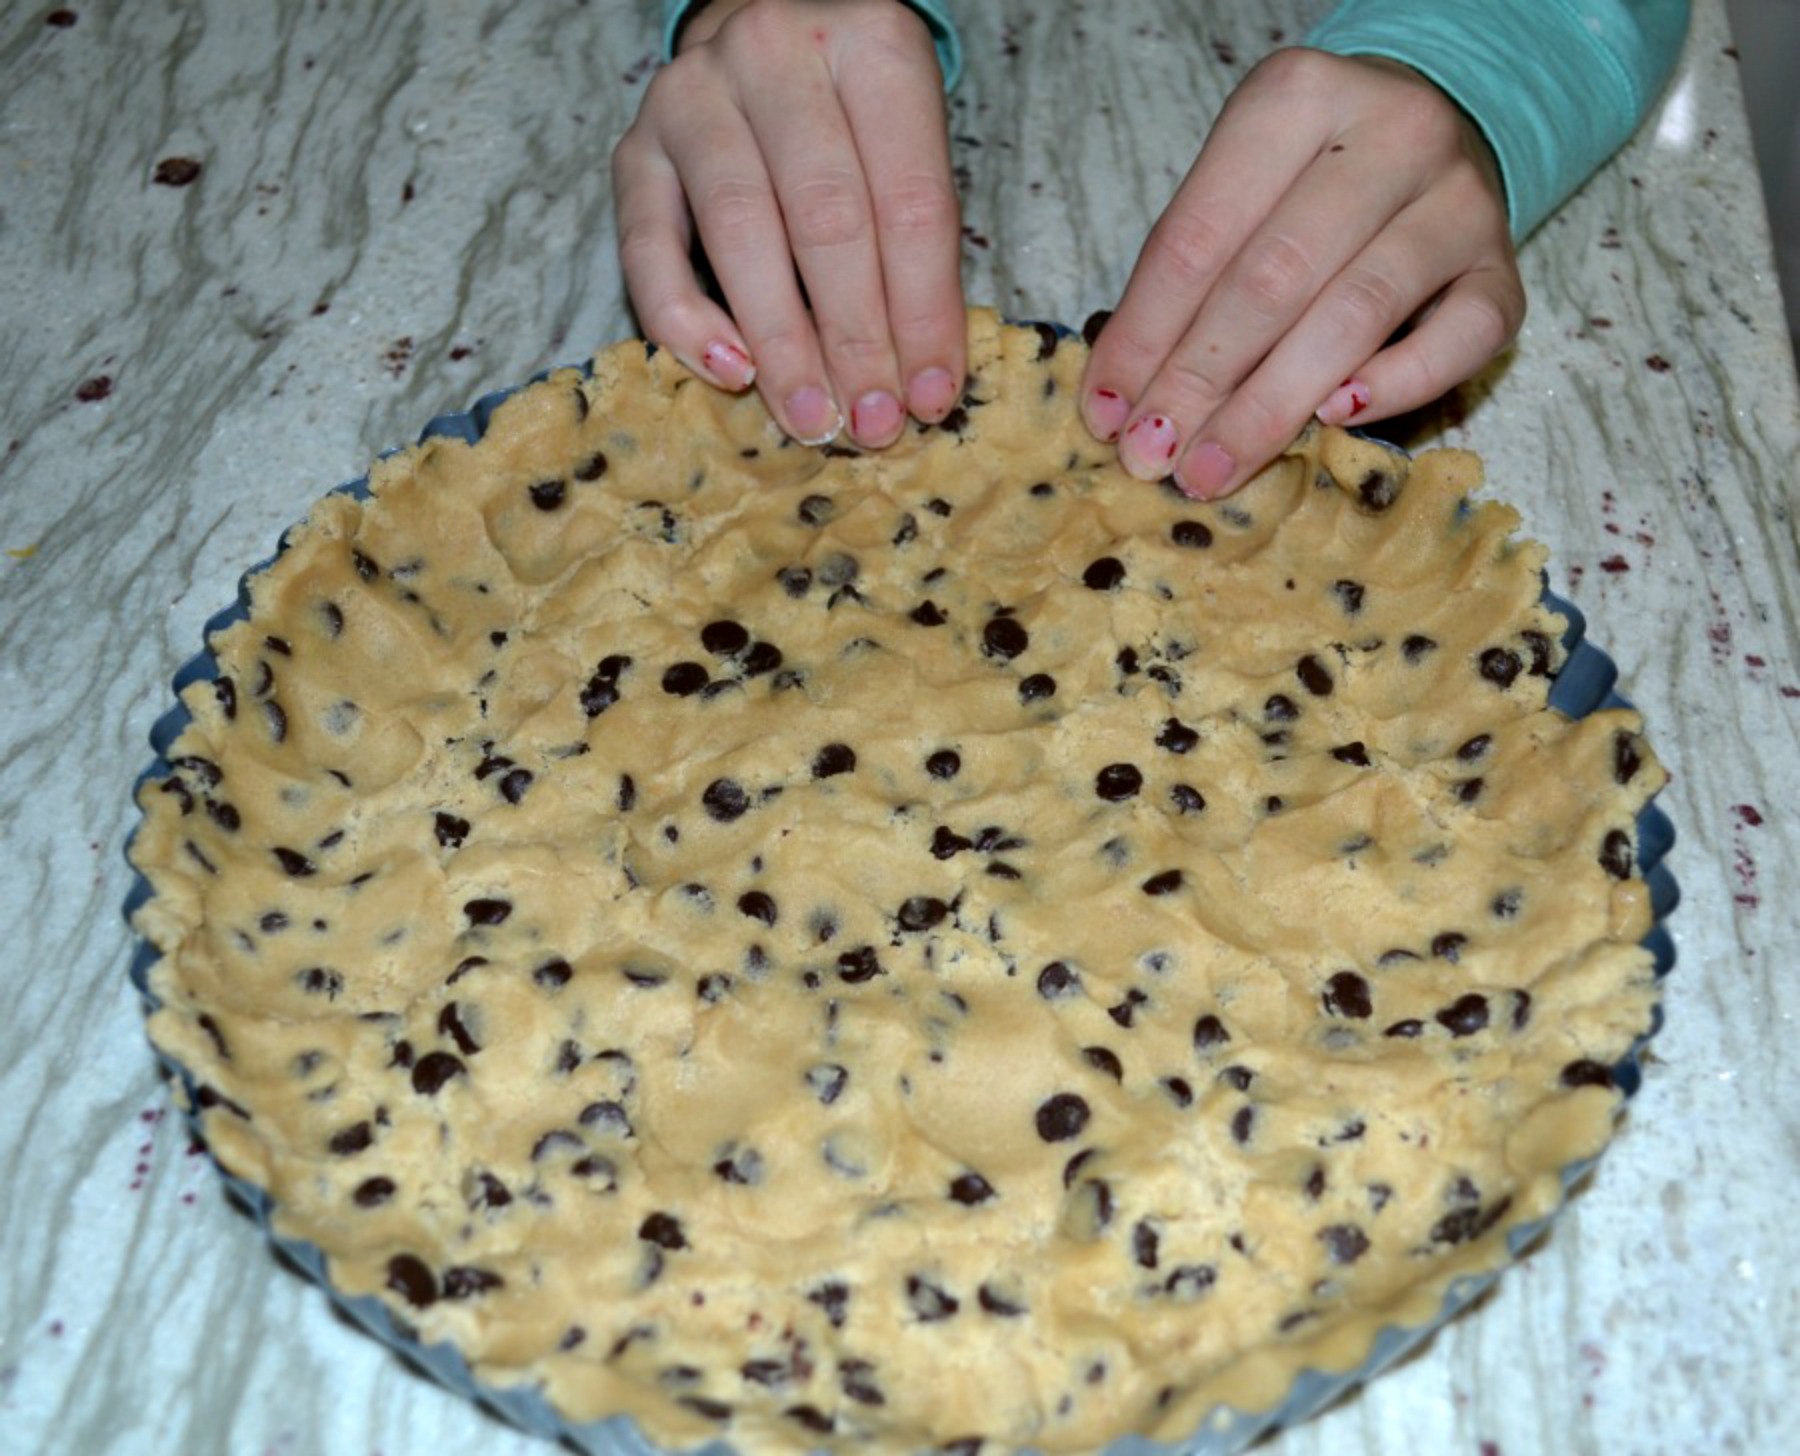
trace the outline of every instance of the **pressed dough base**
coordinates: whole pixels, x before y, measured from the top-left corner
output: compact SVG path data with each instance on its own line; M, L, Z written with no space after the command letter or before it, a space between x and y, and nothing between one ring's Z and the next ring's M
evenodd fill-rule
M1126 478L1072 409L1082 346L972 313L969 394L948 421L871 455L786 441L753 398L726 398L634 342L518 393L474 446L438 438L377 465L368 502L328 496L253 585L251 617L213 640L222 677L183 694L192 715L132 850L157 892L137 921L160 949L151 1034L200 1084L207 1140L227 1168L270 1191L281 1231L321 1246L340 1289L384 1296L426 1340L451 1339L487 1382L536 1383L572 1421L626 1411L665 1444L1094 1447L1130 1430L1179 1439L1220 1402L1267 1407L1303 1366L1353 1367L1383 1324L1430 1319L1451 1277L1499 1262L1507 1230L1556 1206L1561 1169L1604 1145L1618 1102L1604 1072L1648 1026L1655 994L1631 826L1664 775L1623 711L1570 722L1545 705L1561 622L1538 603L1542 548L1512 541L1513 511L1475 500L1480 462L1454 450L1407 461L1335 430L1315 430L1229 503L1204 507Z

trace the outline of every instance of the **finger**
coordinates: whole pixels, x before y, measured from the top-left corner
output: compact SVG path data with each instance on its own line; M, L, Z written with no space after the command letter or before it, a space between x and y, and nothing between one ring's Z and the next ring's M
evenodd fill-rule
M1498 265L1464 274L1444 294L1421 324L1399 343L1378 352L1320 406L1317 415L1325 424L1369 423L1416 409L1437 399L1478 372L1514 340L1522 324L1527 300L1513 268Z
M615 150L612 164L621 264L629 297L646 337L669 350L691 371L734 393L747 388L757 377L753 356L733 320L705 294L688 259L692 228L679 178L665 156L641 136L626 135Z
M1329 153L1315 161L1225 269L1185 333L1144 388L1120 439L1120 460L1138 479L1161 479L1198 426L1224 404L1323 293L1331 294L1330 316L1341 321L1359 339L1384 321L1389 331L1419 299L1443 284L1434 277L1424 295L1409 293L1416 285L1421 259L1395 256L1393 247L1367 267L1347 268L1411 200L1410 184L1388 169L1349 168ZM1357 358L1365 358L1386 334L1377 332ZM1319 398L1307 393L1302 406Z
M746 120L732 107L722 107L689 117L666 134L665 147L681 181L708 260L757 364L760 392L783 429L803 443L819 445L837 436L843 419L794 271L785 224L761 152Z
M872 184L876 233L887 315L908 411L930 423L944 418L960 396L966 365L966 315L960 279L961 242L959 208L952 179L946 118L937 67L906 65L901 57L886 51L868 56L855 83L840 92L857 150Z
M838 399L847 404L851 437L860 444L876 448L892 442L904 424L898 365L888 322L873 202L850 126L828 73L821 67L758 73L744 94L745 111L763 149L796 265L805 284L824 360Z
M1186 330L1220 274L1319 151L1326 128L1310 89L1296 84L1303 66L1289 53L1279 53L1262 64L1231 97L1177 193L1150 232L1119 303L1092 349L1081 387L1082 412L1091 432L1104 441L1118 438L1133 405Z
M1307 402L1329 396L1321 409L1361 423L1413 406L1395 403L1377 412L1375 388L1398 391L1400 381L1388 367L1382 344L1416 307L1415 293L1428 297L1449 285L1441 304L1455 303L1458 316L1470 295L1465 286L1470 278L1485 279L1493 289L1493 330L1484 341L1470 331L1457 342L1435 333L1429 321L1395 350L1429 334L1427 358L1434 369L1465 371L1444 376L1438 392L1478 369L1511 336L1501 296L1510 270L1500 267L1469 272L1432 265L1432 229L1417 226L1392 229L1346 268L1263 363L1200 428L1174 471L1178 486L1195 498L1216 499L1233 491L1283 449L1308 420ZM1450 327L1460 332L1459 319L1453 314ZM1426 383L1423 372L1412 382Z

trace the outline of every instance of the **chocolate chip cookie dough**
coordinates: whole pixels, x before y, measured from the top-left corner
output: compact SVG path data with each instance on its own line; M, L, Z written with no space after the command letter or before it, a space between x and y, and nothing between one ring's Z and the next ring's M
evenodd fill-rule
M1562 623L1538 603L1542 548L1513 540L1514 512L1478 498L1479 461L1451 450L1408 461L1334 430L1312 432L1231 502L1209 508L1128 479L1077 422L1081 343L974 313L963 404L876 456L785 440L753 397L725 398L636 342L514 395L476 446L438 438L377 465L368 501L328 496L253 585L250 617L213 640L220 676L183 693L194 721L151 784L133 855L156 889L137 922L158 948L152 1039L194 1074L208 1141L227 1169L270 1190L281 1231L321 1246L340 1289L382 1296L428 1341L452 1340L491 1384L535 1384L572 1421L625 1411L670 1446L724 1437L743 1448L1093 1448L1127 1431L1181 1438L1220 1402L1266 1407L1304 1366L1351 1367L1383 1324L1429 1319L1453 1276L1496 1264L1508 1229L1555 1206L1563 1167L1603 1146L1617 1109L1609 1068L1649 1026L1655 995L1632 823L1664 776L1628 712L1569 721L1545 705Z

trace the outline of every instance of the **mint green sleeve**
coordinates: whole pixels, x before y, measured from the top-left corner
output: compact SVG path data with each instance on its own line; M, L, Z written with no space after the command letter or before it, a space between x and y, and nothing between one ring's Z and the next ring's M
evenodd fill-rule
M1520 240L1557 207L1633 133L1673 68L1687 30L1688 0L1343 0L1306 38L1306 44L1341 55L1374 55L1396 60L1418 70L1454 100L1482 129L1496 156L1505 183L1512 236Z
M962 48L959 36L944 4L939 0L904 0L927 24L934 40L946 90L952 89L960 78L963 62ZM683 20L702 0L663 0L662 58L665 62L672 57L675 40Z

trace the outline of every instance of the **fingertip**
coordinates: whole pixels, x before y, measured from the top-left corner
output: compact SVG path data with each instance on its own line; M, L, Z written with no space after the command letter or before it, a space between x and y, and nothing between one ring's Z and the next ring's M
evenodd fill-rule
M1130 412L1130 402L1116 390L1104 386L1087 391L1084 396L1081 409L1084 424L1094 438L1103 443L1112 443L1118 439Z
M726 339L714 339L707 344L701 353L699 373L721 387L733 393L741 393L755 382L757 370L746 349Z
M914 375L906 390L906 408L916 418L927 423L937 423L947 416L957 400L960 386L956 377L946 367L930 366Z
M1214 501L1230 494L1242 484L1241 473L1236 458L1222 446L1208 439L1193 446L1182 459L1175 473L1176 485L1188 498L1200 501Z
M1320 405L1314 415L1322 424L1341 426L1362 415L1369 409L1373 401L1369 386L1357 378L1347 380Z

